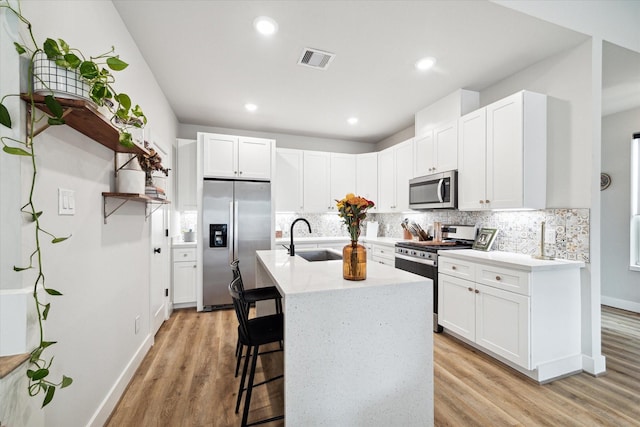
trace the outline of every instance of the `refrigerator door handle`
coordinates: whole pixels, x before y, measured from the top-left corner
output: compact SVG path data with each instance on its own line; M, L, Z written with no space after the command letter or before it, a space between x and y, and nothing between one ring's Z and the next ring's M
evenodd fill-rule
M229 202L229 228L228 232L232 237L228 243L228 252L229 264L234 261L235 243L235 233L234 210L234 201Z
M239 257L238 244L239 232L237 224L239 219L238 212L238 200L232 202L234 206L232 219L233 225L233 256L235 260Z

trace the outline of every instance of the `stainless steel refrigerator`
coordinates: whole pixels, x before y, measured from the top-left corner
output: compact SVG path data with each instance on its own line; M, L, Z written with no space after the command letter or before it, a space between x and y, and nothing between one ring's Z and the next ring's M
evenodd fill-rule
M233 304L227 287L232 279L232 272L229 264L235 257L240 260L240 267L245 288L255 288L255 250L271 249L271 184L266 182L217 180L205 179L203 189L203 308L207 310L226 307Z

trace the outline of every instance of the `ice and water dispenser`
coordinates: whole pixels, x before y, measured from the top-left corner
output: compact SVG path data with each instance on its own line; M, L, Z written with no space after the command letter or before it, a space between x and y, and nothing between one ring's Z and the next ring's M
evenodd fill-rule
M227 247L227 231L228 229L227 224L210 224L209 247Z

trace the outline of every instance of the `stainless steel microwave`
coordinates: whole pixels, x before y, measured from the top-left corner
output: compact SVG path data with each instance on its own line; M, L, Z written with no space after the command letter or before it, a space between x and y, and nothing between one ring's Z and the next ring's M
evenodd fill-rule
M442 173L435 174L414 178L409 181L409 208L416 210L443 209L457 209L457 171L449 171Z

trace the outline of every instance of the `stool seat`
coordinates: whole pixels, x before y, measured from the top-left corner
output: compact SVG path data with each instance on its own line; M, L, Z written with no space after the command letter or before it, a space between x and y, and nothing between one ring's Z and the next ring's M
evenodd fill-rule
M281 295L280 294L275 286L271 286L267 287L251 289L244 289L244 298L247 303L254 303L258 301L262 301L280 299Z

